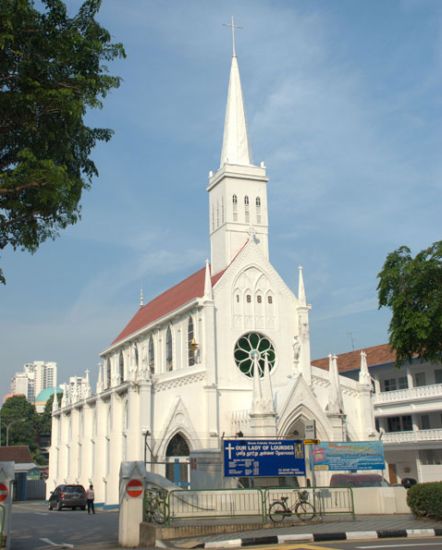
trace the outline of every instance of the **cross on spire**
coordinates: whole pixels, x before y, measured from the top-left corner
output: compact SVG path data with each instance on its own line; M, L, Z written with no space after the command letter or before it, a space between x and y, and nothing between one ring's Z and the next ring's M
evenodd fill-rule
M232 54L235 58L236 56L236 52L235 33L235 29L240 29L244 28L236 25L235 25L234 21L234 17L232 15L231 19L231 23L229 24L223 24L223 26L230 27L232 32Z

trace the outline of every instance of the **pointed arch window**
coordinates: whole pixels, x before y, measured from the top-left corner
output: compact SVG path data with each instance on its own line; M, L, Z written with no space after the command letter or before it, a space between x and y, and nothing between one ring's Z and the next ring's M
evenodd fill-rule
M166 335L166 371L172 371L173 369L173 355L172 338L172 334L170 326L167 328Z
M136 344L134 344L134 359L136 367L140 366L139 365L139 358L138 345Z
M111 386L111 363L109 358L107 358L106 363L106 388L110 388Z
M249 198L247 195L244 197L245 213L245 222L248 223L250 222L249 203Z
M122 351L120 351L119 356L119 375L120 383L124 382L124 359Z
M194 336L194 324L191 315L188 319L187 335L188 355L188 362L189 366L195 365L195 361L196 343Z
M238 202L237 195L234 194L232 198L233 208L233 221L237 221L238 217L237 206Z
M244 198L244 203L247 208L249 205L249 197L246 195Z
M260 224L262 219L261 214L261 201L260 197L256 197L256 220L258 224Z
M148 364L149 370L151 374L154 374L155 370L155 354L153 338L154 337L150 336L148 346Z

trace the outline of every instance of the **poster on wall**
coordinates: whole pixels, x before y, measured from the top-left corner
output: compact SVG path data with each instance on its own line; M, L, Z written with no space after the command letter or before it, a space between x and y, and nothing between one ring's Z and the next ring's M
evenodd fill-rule
M312 468L316 471L338 471L379 470L383 470L385 466L384 461L384 448L382 440L362 442L323 442L320 444L312 446L310 458Z
M270 439L229 439L224 441L224 477L247 477L301 476L305 475L305 459L304 444L302 440L294 440L286 439L282 440Z

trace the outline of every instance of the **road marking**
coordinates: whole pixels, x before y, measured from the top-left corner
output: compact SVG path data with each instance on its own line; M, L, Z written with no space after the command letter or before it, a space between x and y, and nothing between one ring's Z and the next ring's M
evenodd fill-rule
M385 545L387 544L382 545L358 546L356 548L365 550L369 549L392 548L400 548L409 547L416 548L416 542L414 543L405 543L393 544ZM427 543L423 543L419 542L419 548L425 546L440 546L441 542Z
M74 548L74 546L73 544L65 543L56 543L46 538L41 538L40 540L52 546L64 548Z

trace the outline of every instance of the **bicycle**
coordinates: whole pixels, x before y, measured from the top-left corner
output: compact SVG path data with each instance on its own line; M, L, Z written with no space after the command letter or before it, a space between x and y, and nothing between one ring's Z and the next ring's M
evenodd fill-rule
M308 521L314 518L317 513L313 504L309 502L309 492L305 490L303 491L296 491L297 495L297 500L293 507L287 505L288 497L282 497L271 504L269 508L269 516L272 522L276 523L281 522L287 517L289 517L295 514L300 521Z
M168 507L165 499L161 498L160 494L156 491L151 490L146 492L144 507L144 515L145 521L149 522L153 522L159 524L164 524L168 519L169 515L168 511Z

